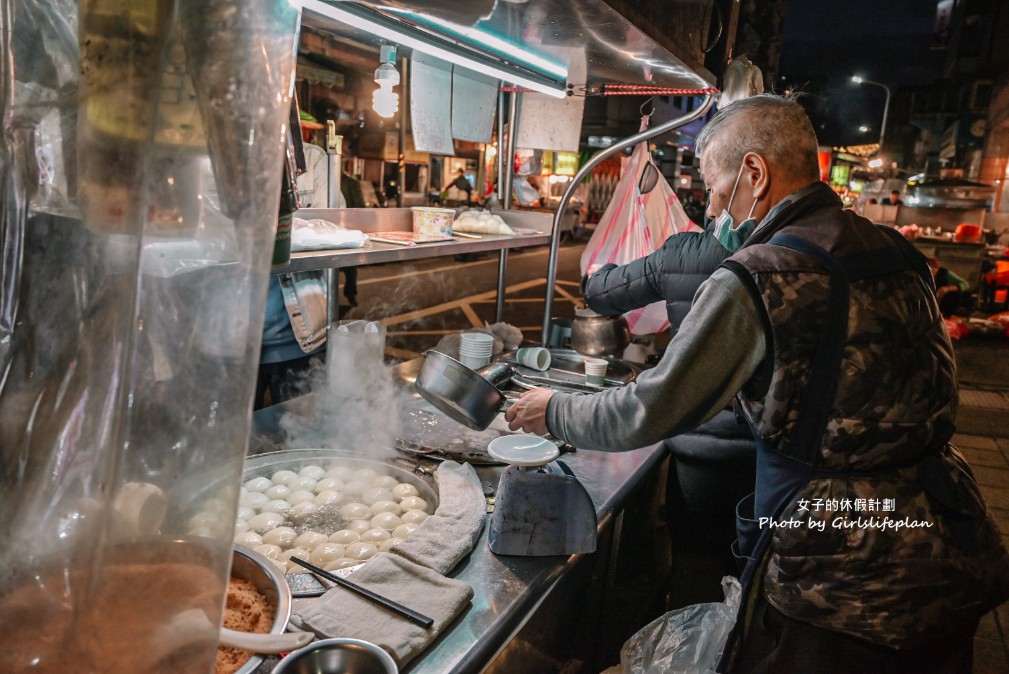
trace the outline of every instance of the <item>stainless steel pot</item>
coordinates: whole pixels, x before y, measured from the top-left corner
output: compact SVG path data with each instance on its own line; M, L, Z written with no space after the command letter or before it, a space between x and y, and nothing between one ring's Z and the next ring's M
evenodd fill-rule
M571 347L580 354L596 357L610 355L618 355L630 342L630 331L626 320L622 317L613 317L598 315L578 315L573 321L571 329Z
M498 414L506 399L501 391L477 373L454 359L440 352L430 350L425 353L425 359L414 385L423 398L449 417L475 430L485 430Z

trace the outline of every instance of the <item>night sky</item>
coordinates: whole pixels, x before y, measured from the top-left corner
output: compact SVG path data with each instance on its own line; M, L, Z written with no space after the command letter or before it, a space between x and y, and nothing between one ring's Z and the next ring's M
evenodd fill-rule
M792 87L807 92L813 100L806 101L822 144L837 145L858 144L877 141L886 92L878 86L856 85L849 80L854 74L886 84L893 92L888 133L892 130L896 90L902 86L928 85L942 76L947 52L930 48L936 9L936 0L789 0L783 24L780 79L775 89L779 91ZM871 128L867 133L857 130L862 125Z

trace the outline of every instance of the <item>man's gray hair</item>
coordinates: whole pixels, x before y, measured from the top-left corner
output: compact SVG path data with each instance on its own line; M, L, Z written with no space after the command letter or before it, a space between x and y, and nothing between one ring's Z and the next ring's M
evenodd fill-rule
M717 112L702 130L696 140L696 155L705 155L705 163L719 170L735 172L747 152L756 152L786 176L797 181L814 181L819 179L816 136L809 118L794 96L760 94L735 101Z

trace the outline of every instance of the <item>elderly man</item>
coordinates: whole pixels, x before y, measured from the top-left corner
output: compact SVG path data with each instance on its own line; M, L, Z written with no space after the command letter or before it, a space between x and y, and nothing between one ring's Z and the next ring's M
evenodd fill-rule
M692 308L657 368L644 372L635 384L589 396L530 390L506 414L512 428L555 435L583 448L614 452L639 447L688 430L712 416L734 396L758 439L756 493L741 509L736 553L746 565L742 578L750 600L741 612L734 647L723 665L733 672L924 672L970 672L973 634L980 616L1009 597L1009 558L962 457L950 444L957 402L955 363L924 259L895 230L879 227L851 212L818 177L815 134L802 108L790 98L759 94L719 110L697 139L701 171L710 192L709 216L717 217L716 230L741 247L699 290Z

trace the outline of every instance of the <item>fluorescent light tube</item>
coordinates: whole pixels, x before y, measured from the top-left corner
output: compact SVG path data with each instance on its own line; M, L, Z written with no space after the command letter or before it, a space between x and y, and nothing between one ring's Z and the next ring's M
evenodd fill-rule
M563 79L525 69L517 69L481 52L472 51L445 38L427 32L354 3L342 2L331 4L317 0L303 0L303 10L358 28L378 37L509 83L558 98L566 97L566 83Z

